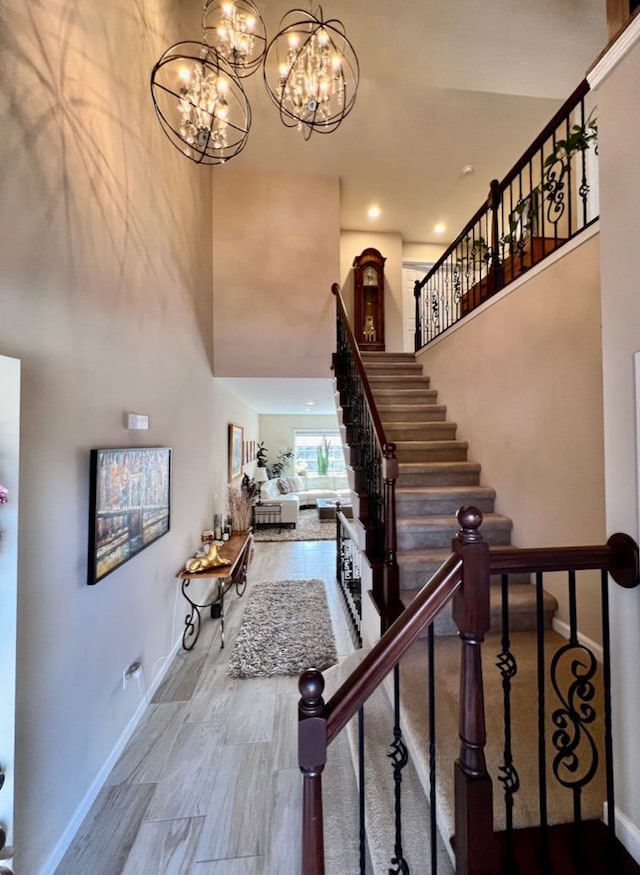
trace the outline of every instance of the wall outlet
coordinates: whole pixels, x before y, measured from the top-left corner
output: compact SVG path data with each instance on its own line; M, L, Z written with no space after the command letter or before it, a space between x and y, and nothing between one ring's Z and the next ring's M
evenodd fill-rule
M130 678L135 678L137 679L141 677L143 667L141 660L136 660L123 670L122 675L122 689L126 691L127 683Z

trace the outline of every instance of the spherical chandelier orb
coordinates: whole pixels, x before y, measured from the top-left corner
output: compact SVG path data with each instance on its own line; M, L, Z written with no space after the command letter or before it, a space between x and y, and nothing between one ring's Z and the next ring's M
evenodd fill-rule
M359 82L359 63L356 53L346 35L343 23L336 19L324 19L320 6L317 15L300 9L293 9L282 18L279 31L267 47L263 69L264 79L267 91L280 112L281 121L287 126L303 130L306 140L315 131L326 134L335 131L354 106Z
M262 15L252 0L210 0L205 3L203 14L203 29L207 37L207 42L215 47L218 52L234 69L241 79L254 73L262 63L266 48L266 30Z
M251 109L242 85L235 72L219 53L204 42L185 41L175 44L164 53L154 66L151 75L151 92L156 114L166 135L176 148L196 163L208 165L223 164L241 152L246 144L251 124Z

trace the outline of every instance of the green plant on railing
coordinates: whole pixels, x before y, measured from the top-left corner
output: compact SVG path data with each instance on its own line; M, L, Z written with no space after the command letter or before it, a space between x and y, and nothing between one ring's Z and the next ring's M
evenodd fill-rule
M330 443L325 436L322 442L317 448L317 460L318 474L321 476L327 476L329 465L329 455Z
M509 216L508 229L498 240L499 256L498 263L501 263L506 248L523 242L532 232L537 213L531 206L544 199L552 202L564 186L563 179L570 167L571 161L576 154L585 152L593 145L597 145L598 132L597 121L592 111L584 124L576 124L572 126L567 138L555 140L552 151L546 156L543 166L548 176L534 187L526 197L521 197ZM489 266L494 258L492 248L482 235L475 238L467 237L462 243L472 244L469 252L456 258L456 263L469 269L474 264ZM559 163L559 170L552 178L548 178L552 167Z

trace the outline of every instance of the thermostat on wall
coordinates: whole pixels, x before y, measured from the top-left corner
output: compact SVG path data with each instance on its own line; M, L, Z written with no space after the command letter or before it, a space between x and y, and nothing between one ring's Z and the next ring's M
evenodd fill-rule
M135 413L128 413L127 418L127 427L131 430L147 430L149 427L149 416Z

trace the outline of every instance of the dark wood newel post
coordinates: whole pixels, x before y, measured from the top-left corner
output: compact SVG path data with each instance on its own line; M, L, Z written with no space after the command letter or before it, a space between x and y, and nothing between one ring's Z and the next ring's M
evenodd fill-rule
M298 737L299 749L299 767L303 775L302 875L325 875L324 858L322 791L322 772L326 762L327 744L326 718L324 713L325 705L322 695L324 688L324 680L321 673L315 669L309 669L300 676L298 687L301 697L298 708L299 712Z
M461 528L452 544L452 551L463 559L462 588L454 596L453 617L458 627L462 651L461 655L460 708L459 721L460 753L455 765L455 835L456 875L496 875L493 830L492 781L486 770L485 753L486 735L481 655L481 645L490 626L489 584L490 580L489 549L479 530L482 519L482 513L474 507L464 507L458 511L457 518Z

